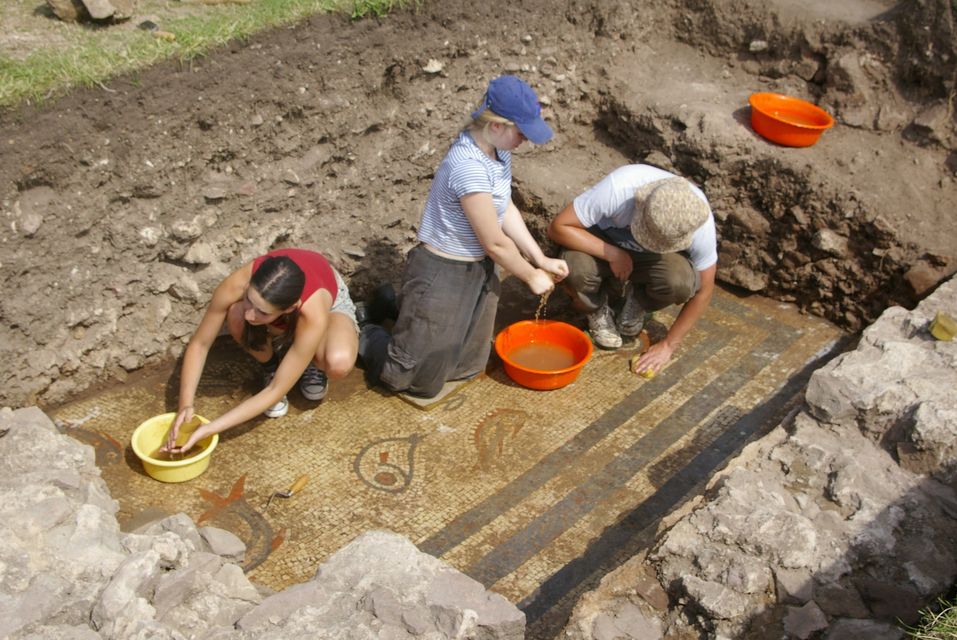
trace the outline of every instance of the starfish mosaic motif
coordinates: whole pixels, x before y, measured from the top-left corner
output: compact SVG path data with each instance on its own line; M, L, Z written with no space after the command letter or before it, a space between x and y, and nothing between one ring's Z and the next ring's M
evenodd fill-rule
M212 505L209 509L199 516L196 522L204 522L213 518L234 503L238 502L244 498L244 486L246 477L244 473L235 483L227 496L223 497L211 491L201 488L198 489L200 495Z

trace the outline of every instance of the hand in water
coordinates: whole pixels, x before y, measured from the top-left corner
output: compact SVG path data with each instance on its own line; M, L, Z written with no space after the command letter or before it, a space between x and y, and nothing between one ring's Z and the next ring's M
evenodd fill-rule
M182 446L178 447L174 446L166 450L171 454L183 456L192 448L199 439L198 431L197 429Z
M194 416L193 407L189 406L180 410L177 415L167 436L166 444L159 450L163 452L172 452L176 447L176 443L180 429L183 424L191 422Z
M174 445L165 450L170 453L182 455L187 453L191 449L201 440L209 436L211 431L207 423L202 425L197 425L197 428L192 431L185 443L178 447Z

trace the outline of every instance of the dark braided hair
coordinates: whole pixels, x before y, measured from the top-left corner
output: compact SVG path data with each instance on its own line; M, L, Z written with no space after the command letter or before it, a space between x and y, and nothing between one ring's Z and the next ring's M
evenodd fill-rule
M285 309L295 304L301 297L305 284L305 275L298 265L288 256L271 256L262 261L250 280L250 285L256 289L266 302L280 309ZM252 325L245 321L242 337L242 345L248 349L259 350L265 345L268 333L265 325ZM280 345L287 348L292 341L300 311L296 309L285 316L286 328L280 339Z

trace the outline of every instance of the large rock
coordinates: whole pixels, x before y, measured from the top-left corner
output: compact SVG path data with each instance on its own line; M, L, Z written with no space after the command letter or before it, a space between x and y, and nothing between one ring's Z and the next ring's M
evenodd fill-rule
M321 632L355 639L366 638L421 636L433 638L524 638L525 615L499 595L486 591L482 585L435 558L421 552L403 537L385 531L374 531L363 534L335 554L320 567L313 581L292 587L270 597L239 620L237 627L254 638L310 638Z
M957 434L957 396L952 392L957 386L957 342L936 341L928 331L928 325L939 310L957 317L957 280L950 279L911 313L900 307L888 309L875 324L865 330L857 349L833 361L813 374L806 395L812 414L827 422L856 424L866 436L901 455L904 466L918 473L928 473L946 482L952 482L957 474L954 463Z
M667 610L668 597L658 581L657 577L643 561L643 557L639 556L627 561L619 570L604 577L598 590L585 594L576 605L571 617L574 622L567 627L562 637L568 640L583 640L589 638L600 640L615 638L654 640L663 637L663 625L660 619L661 613ZM621 597L611 600L604 596L608 593L613 593Z
M190 637L220 640L294 640L320 637L444 639L448 638L523 639L526 618L515 606L432 556L419 552L410 541L389 532L372 532L362 535L323 564L312 581L292 587L266 599L233 560L242 558L246 548L234 534L210 527L198 528L185 514L175 514L140 526L134 533L120 533L115 516L117 509L95 467L92 448L58 432L49 418L36 408L0 411L0 637L15 640L61 639L66 640L118 639L183 640ZM637 624L638 613L625 611L618 624Z
M676 519L660 536L646 560L631 560L582 598L564 631L568 638L634 637L615 631L614 616L636 604L635 596L619 585L640 565L668 590L673 604L669 609L642 608L643 626L656 619L667 634L716 637L818 637L827 628L827 638L900 638L895 621L914 622L919 610L952 585L957 574L957 493L954 486L957 450L957 342L938 342L929 335L928 324L939 310L957 316L957 281L950 280L912 311L892 307L865 331L858 347L815 372L806 393L807 408L754 444L710 483L703 500ZM749 629L751 620L774 621L768 628Z
M103 587L123 561L124 553L115 516L117 505L110 499L95 464L92 449L58 432L51 420L37 408L15 410L3 409L2 417L9 430L0 440L0 564L3 568L0 577L0 637L8 637L40 621L70 625L87 624L92 606Z

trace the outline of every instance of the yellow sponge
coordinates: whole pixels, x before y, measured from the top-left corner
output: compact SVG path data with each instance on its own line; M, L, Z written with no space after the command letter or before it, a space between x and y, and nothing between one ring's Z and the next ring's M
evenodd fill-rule
M638 353L633 356L630 360L630 370L635 373L638 373L636 369L639 361L642 354ZM650 379L654 377L655 373L652 369L647 369L639 373L640 376L646 379Z

